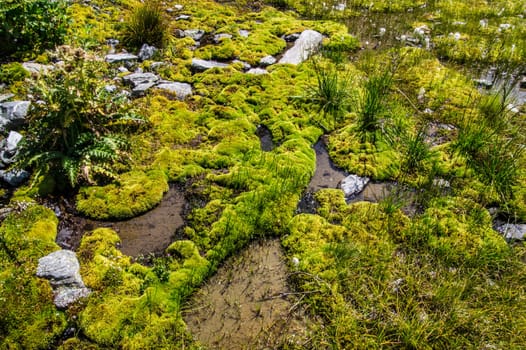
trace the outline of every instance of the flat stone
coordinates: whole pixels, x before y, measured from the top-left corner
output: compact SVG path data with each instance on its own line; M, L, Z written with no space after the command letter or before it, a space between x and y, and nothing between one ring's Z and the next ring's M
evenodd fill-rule
M187 83L173 82L168 82L164 83L161 83L155 87L175 94L177 98L177 99L182 100L192 95L192 89L191 85Z
M182 14L184 15L180 15L175 18L176 21L185 20L189 20L192 18L190 17L192 16L188 15Z
M311 30L305 30L295 42L293 47L286 51L282 58L280 59L279 63L286 64L291 64L296 65L306 60L311 55L317 51L321 45L323 37L321 33Z
M497 231L499 231L504 237L505 238L509 240L522 240L526 234L526 224L509 224L507 223L497 227Z
M268 55L260 59L259 63L263 66L268 66L276 63L277 60L272 56L270 55Z
M370 180L368 177L362 177L355 175L349 175L341 181L340 187L343 191L346 197L350 197L356 195L361 192Z
M226 39L231 39L232 37L232 35L227 33L220 33L222 34L218 34L214 35L213 39L214 43L218 44L219 43L223 40Z
M214 61L198 59L192 59L191 67L195 70L198 71L204 71L208 69L215 68L224 68L230 66L227 64Z
M7 93L5 94L0 94L0 103L8 100L15 96L15 95L11 93Z
M34 75L38 75L42 73L46 73L54 69L54 65L46 65L33 62L24 62L23 64L22 62L22 67L31 74Z
M147 90L153 87L157 83L153 82L145 82L147 83L142 83L137 85L132 89L131 96L134 97L140 97L145 95Z
M4 129L15 129L19 127L24 123L28 113L31 102L27 101L13 101L11 102L6 102L0 103L0 130Z
M110 54L105 56L105 61L111 64L113 63L130 62L134 62L138 60L138 56L128 53L120 53L118 54Z
M205 31L200 29L191 29L187 30L184 30L184 35L185 37L189 37L196 41L200 41L205 34Z
M249 69L246 73L248 74L259 75L268 74L268 71L262 68L251 68L253 69Z
M152 73L133 73L123 77L123 82L126 84L130 85L135 88L136 87L143 84L153 84L159 81L160 78L156 75Z

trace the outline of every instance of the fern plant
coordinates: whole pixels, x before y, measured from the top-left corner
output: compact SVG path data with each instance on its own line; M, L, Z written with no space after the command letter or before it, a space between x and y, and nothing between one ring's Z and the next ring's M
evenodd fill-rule
M144 123L143 119L135 113L125 97L108 93L104 88L102 67L99 62L86 61L78 56L72 63L41 78L32 88L32 92L36 99L42 101L31 111L27 133L19 157L18 166L33 168L37 174L52 176L57 180L62 180L63 187L73 188L82 183L94 183L111 179L116 177L115 164L125 162L127 158L128 143L124 132L131 125L138 125Z

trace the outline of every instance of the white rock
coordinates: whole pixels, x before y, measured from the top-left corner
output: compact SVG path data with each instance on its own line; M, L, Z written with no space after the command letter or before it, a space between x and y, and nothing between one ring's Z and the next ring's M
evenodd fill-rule
M346 197L350 197L355 195L361 192L370 180L368 177L361 177L353 174L348 176L342 180L340 186L344 193Z
M526 234L526 224L509 224L507 223L497 227L497 231L498 231L503 234L504 238L508 239L509 240L522 240Z
M322 34L316 31L310 30L305 30L295 42L293 47L286 51L282 58L280 59L279 63L286 64L291 64L296 65L306 60L311 55L317 51L321 45L323 38Z
M268 55L260 59L259 63L263 66L268 66L276 63L277 60L272 56L270 55Z
M251 68L253 69L249 69L246 73L248 74L259 75L268 74L268 71L264 69L260 68Z

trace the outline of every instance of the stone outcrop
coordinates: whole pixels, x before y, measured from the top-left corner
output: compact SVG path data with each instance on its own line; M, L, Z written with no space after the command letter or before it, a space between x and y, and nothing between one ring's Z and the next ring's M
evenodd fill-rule
M80 275L80 267L75 252L68 250L59 250L39 259L36 276L48 279L54 291L54 304L59 308L65 308L72 303L83 297L88 296L90 292L85 286Z

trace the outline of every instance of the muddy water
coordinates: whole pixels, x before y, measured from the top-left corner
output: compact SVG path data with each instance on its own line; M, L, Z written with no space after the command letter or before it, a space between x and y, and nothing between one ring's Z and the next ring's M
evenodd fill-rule
M307 189L308 192L314 192L320 189L327 188L338 188L340 183L348 174L334 165L329 156L324 139L321 139L313 146L316 153L316 168L315 173L311 180Z
M308 341L308 333L309 318L300 307L299 296L291 291L287 284L287 269L279 240L275 239L252 243L238 255L229 259L206 284L196 294L186 307L184 314L184 318L190 331L195 338L210 349L275 349L287 344L301 346Z
M65 215L59 226L59 232L57 236L57 243L64 248L69 249L77 249L81 238L84 233L100 227L107 227L116 231L121 239L120 249L124 254L135 257L161 252L172 242L176 230L184 224L182 213L185 204L183 192L176 186L172 185L159 205L150 211L140 216L125 221L109 222L92 220L76 216L71 216Z

